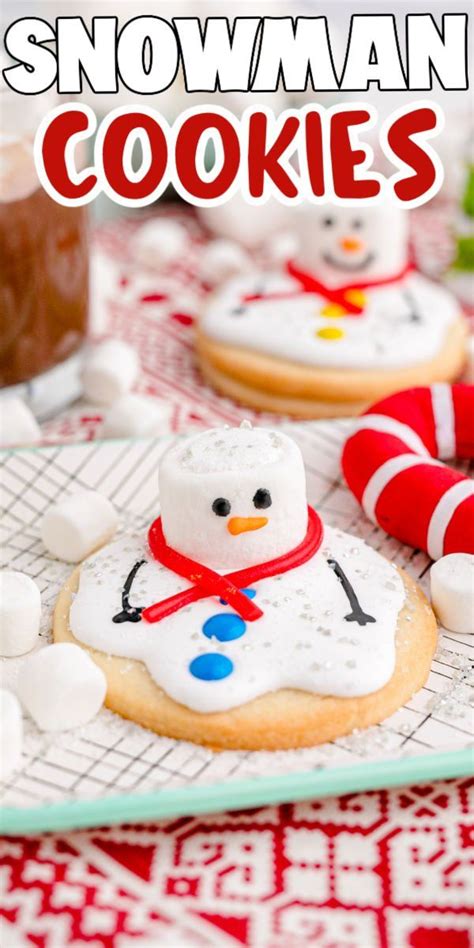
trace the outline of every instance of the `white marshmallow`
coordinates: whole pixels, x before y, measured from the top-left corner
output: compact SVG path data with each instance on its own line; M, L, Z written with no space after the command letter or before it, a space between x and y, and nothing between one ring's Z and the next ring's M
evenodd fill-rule
M186 555L215 568L229 569L249 566L281 555L293 548L304 538L307 527L307 509L304 466L298 445L281 432L247 426L228 429L213 429L178 442L163 456L159 472L161 512L164 534L169 545ZM262 503L258 491L269 492L271 504ZM223 505L214 504L218 500L227 502Z
M185 227L172 219L158 218L146 222L137 232L134 237L132 246L134 257L138 262L154 269L161 270L171 263L180 259L186 251L188 244L188 237Z
M266 242L264 249L266 257L269 262L272 266L279 267L294 259L297 255L299 247L299 239L295 232L288 231L275 235Z
M1 687L0 695L0 780L4 781L9 778L12 772L18 769L21 760L23 740L23 723L20 703L13 693Z
M109 405L128 392L136 381L139 369L139 359L135 350L129 344L117 339L109 339L94 347L86 356L83 371L83 378L84 394L90 401L105 405Z
M431 566L430 576L432 605L442 625L448 630L462 634L474 634L474 555L466 553L453 553L442 557Z
M151 437L169 433L170 427L171 406L166 403L140 395L131 394L125 396L111 406L104 418L100 431L100 436L106 438Z
M297 259L302 268L315 273L330 287L336 287L361 280L389 277L400 272L408 261L408 213L399 207L385 202L381 206L353 207L334 206L330 204L308 207L301 215L301 248Z
M196 210L205 227L214 235L236 241L245 248L252 250L261 246L271 235L287 226L289 214L289 209L274 198L270 198L263 206L249 205L242 196L238 193L223 204L217 206L201 207Z
M118 521L117 513L109 500L104 496L93 490L85 490L65 498L50 507L44 516L41 525L41 538L48 552L57 558L69 562L79 562L100 547L111 538L117 529Z
M59 643L42 648L26 659L21 668L18 683L18 692L21 702L40 728L46 731L67 730L87 724L97 713L104 703L107 687L105 675L84 650L74 643Z
M6 396L8 397L0 397L0 447L18 446L34 444L41 440L41 430L32 412L20 398Z
M209 242L202 252L200 259L199 275L202 280L213 287L218 285L230 278L251 269L251 262L248 254L233 241L222 238Z
M41 599L39 589L33 580L25 574L17 571L3 570L0 573L0 655L7 657L22 655L31 650L37 642L39 633L41 614Z

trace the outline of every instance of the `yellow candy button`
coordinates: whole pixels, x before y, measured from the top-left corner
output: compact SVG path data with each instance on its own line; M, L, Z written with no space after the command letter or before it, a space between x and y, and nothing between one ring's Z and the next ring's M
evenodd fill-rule
M343 330L337 327L330 326L332 327L324 327L316 331L316 335L322 339L331 340L335 340L343 338L345 334Z
M323 317L335 318L340 317L345 315L347 311L340 304L334 303L329 303L324 305L320 312Z
M353 304L357 306L364 307L367 302L367 298L364 292L359 289L355 288L346 291L345 296L348 302Z

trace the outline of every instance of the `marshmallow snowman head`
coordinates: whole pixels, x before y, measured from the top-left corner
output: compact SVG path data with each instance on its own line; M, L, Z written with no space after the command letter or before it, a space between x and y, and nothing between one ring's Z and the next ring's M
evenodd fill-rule
M303 541L307 528L307 504L304 466L300 450L292 440L280 432L252 427L244 422L240 428L212 429L177 443L163 457L159 473L162 525L168 545L190 558L214 569L228 570L249 567L285 554Z
M314 272L327 286L334 288L359 281L389 277L401 271L406 263L408 254L408 213L398 206L389 204L381 206L349 207L328 205L307 209L302 223L303 237L298 262L302 268Z

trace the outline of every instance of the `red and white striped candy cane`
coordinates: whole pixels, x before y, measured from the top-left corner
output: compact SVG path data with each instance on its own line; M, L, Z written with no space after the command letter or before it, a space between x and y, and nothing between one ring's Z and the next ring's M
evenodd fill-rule
M405 390L375 403L356 423L356 429L347 440L342 454L342 467L348 486L361 504L367 516L387 532L413 547L423 549L435 560L450 552L474 552L474 484L471 479L442 463L443 458L474 458L474 385L436 383L430 386Z

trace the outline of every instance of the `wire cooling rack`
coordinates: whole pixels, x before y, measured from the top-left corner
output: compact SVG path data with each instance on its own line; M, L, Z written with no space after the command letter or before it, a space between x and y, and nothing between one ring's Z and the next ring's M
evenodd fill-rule
M202 747L157 736L104 710L87 726L72 732L49 734L39 732L31 720L25 720L25 746L20 768L0 788L4 832L51 829L245 806L465 773L470 771L474 677L469 637L443 632L427 685L383 724L315 748L281 752L213 752ZM143 530L157 514L159 504L157 470L160 457L170 441L166 439L158 441L112 441L3 452L0 463L2 566L23 571L35 579L41 591L43 606L41 641L49 640L52 610L58 593L71 568L47 556L38 535L41 518L50 503L77 488L97 488L111 499L120 515L122 531ZM388 558L407 569L426 589L429 561L423 552L410 550L369 523L339 477L339 453L349 422L314 422L284 426L300 445L305 458L309 500L329 524L359 535ZM1 684L14 690L22 658L1 661Z

